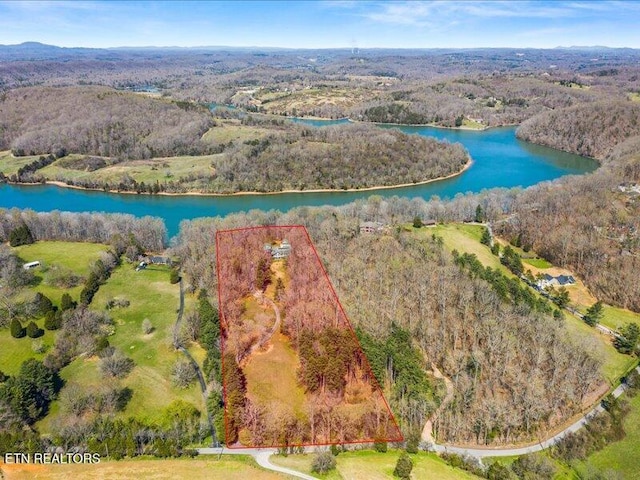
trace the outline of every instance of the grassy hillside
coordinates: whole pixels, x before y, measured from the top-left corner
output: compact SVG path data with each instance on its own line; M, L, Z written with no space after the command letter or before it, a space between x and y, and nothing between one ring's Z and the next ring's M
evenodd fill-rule
M441 237L447 249L451 251L455 249L462 253L466 253L475 254L484 265L498 270L512 277L512 275L500 262L498 258L492 254L489 247L480 243L481 236L485 227L481 225L463 224L452 223L450 224L440 224L433 227L423 227L419 229L412 229L416 232L422 235L430 236L434 234Z
M29 156L14 157L9 149L5 151L0 151L0 172L4 173L7 176L14 174L22 167L38 159L39 155Z
M76 301L82 288L81 283L71 288L62 288L53 283L56 272L65 271L81 277L87 276L90 266L108 246L99 244L51 241L17 247L13 250L26 262L38 260L43 265L32 270L35 276L36 284L22 291L18 296L20 300L30 301L36 292L40 292L50 298L54 304L59 305L63 293L69 293ZM13 374L17 373L22 363L29 358L43 359L53 344L55 336L55 332L45 330L44 335L35 341L27 337L17 339L12 337L8 329L1 329L0 334L0 369L7 374ZM42 342L45 350L40 353L35 353L32 347L34 342ZM35 322L40 328L44 328L44 319L39 319Z
M208 177L214 173L212 162L220 155L183 156L156 158L141 160L131 160L107 166L94 170L83 168L83 155L69 155L38 171L47 179L61 181L67 183L87 182L106 183L117 185L128 178L132 179L139 183L152 184L156 182L174 181L190 175L195 178Z
M132 389L133 395L125 410L117 414L124 417L131 416L157 421L166 406L176 399L181 399L193 404L202 411L204 407L199 387L195 384L185 390L172 386L171 375L174 362L184 357L172 347L173 328L179 304L179 285L170 284L168 267L154 265L137 273L131 264L124 262L100 288L91 305L92 310L104 311L108 301L115 298L129 301L129 306L110 309L109 313L114 321L114 332L108 338L110 344L135 361L135 367L121 383ZM108 247L99 244L64 242L40 242L14 249L24 261L40 260L42 267L33 270L38 283L20 291L17 297L29 302L35 292L42 292L58 305L62 294L68 291L76 301L83 284L67 289L50 284L55 271L62 269L82 278L88 275L91 266ZM22 363L29 358L43 359L51 350L57 332L46 330L40 339L33 340L27 337L14 339L7 328L0 331L0 369L7 374L16 374ZM102 385L104 381L100 371L98 358L81 356L62 369L60 373L66 385L74 385L87 392ZM61 413L59 400L52 404L50 414L39 423L40 430L48 433L54 419ZM203 361L204 351L197 345L192 345L189 350L198 361ZM155 329L149 334L143 334L142 322L148 318ZM187 294L185 312L191 310L195 300ZM41 354L34 351L33 344L40 342L45 346ZM43 318L35 321L43 329Z

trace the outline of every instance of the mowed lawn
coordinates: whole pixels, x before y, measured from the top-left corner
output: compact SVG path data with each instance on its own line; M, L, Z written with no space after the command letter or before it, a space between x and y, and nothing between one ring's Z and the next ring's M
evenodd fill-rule
M0 370L6 374L11 375L17 374L22 363L31 358L35 358L39 360L43 360L54 341L55 332L45 331L44 335L38 339L34 340L26 336L22 338L18 339L12 337L8 328L3 328L0 332ZM42 353L34 353L32 346L35 341L41 341L46 346L46 350ZM36 321L39 327L43 329L43 320Z
M292 477L274 472L265 470L258 466L251 457L227 455L218 460L218 456L205 456L193 458L175 459L157 459L143 458L131 460L113 461L103 460L98 464L44 465L5 465L0 462L0 470L4 475L4 480L64 480L71 479L94 480L121 480L140 479L167 480L172 479L207 480L284 480Z
M640 314L629 310L611 306L605 304L603 317L600 321L600 323L612 329L617 330L626 325L632 323L636 323L640 327Z
M370 450L347 452L340 453L336 458L337 464L336 470L325 476L320 476L311 472L311 465L315 454L299 455L290 455L286 457L274 455L270 458L272 463L290 468L328 480L394 480L393 471L401 451L391 450L386 453L380 453ZM450 466L436 455L431 453L421 452L411 456L414 463L412 474L412 479L465 480L470 480L479 478L465 471Z
M195 383L185 390L172 385L171 378L172 368L176 361L185 358L181 352L174 350L172 343L173 329L179 305L179 284L169 284L169 267L150 265L147 269L136 272L132 264L124 263L112 273L108 281L100 287L91 304L91 309L104 311L108 301L115 298L130 301L130 306L108 310L115 323L115 333L108 337L109 343L134 360L135 366L121 384L132 389L133 395L125 410L117 415L124 417L132 416L158 423L164 410L173 400L181 399L193 404L202 412L204 405L199 386ZM61 371L61 376L66 382L80 384L84 389L99 385L103 382L97 357L79 357ZM52 412L41 424L41 428L46 431L58 409L57 402L53 403ZM204 353L201 347L193 344L189 349L197 360L202 360ZM143 334L142 323L145 318L149 319L154 328L151 334ZM195 301L189 297L184 310L188 312Z
M636 395L634 398L630 399L630 405L631 409L624 421L624 428L626 435L624 439L620 441L611 443L603 449L588 457L588 462L603 470L611 469L622 473L625 479L635 479L640 478L640 434L640 395Z
M79 294L83 287L82 282L73 288L61 288L50 283L51 278L57 269L70 271L79 276L85 278L89 274L91 266L100 258L100 254L108 249L108 245L90 243L55 241L43 241L28 245L19 246L13 249L24 262L40 261L42 266L31 269L39 283L29 289L31 293L40 292L49 297L54 304L59 306L62 293L69 293L76 302L79 298Z

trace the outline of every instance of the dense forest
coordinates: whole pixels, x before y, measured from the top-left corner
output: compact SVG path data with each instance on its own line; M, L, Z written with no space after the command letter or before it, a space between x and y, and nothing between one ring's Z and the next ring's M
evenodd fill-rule
M15 155L53 154L59 158L68 152L112 157L112 162L132 158L148 158L160 156L191 155L211 153L212 147L201 142L200 138L214 123L206 108L187 103L178 103L162 99L154 99L133 93L115 91L109 88L92 86L58 88L40 87L11 90L0 97L0 150L11 149Z
M538 431L579 410L583 401L599 387L598 360L591 358L586 345L573 345L566 340L562 325L548 315L535 311L525 305L505 303L486 282L468 277L438 240L421 240L404 233L381 236L362 236L357 234L358 219L335 208L297 209L287 214L233 215L220 220L208 219L184 222L174 252L182 258L184 275L192 285L216 285L215 267L202 259L210 258L215 249L212 239L217 229L250 224L292 224L305 222L351 320L368 337L367 345L384 344L395 328L404 328L421 348L425 364L432 361L454 380L457 400L438 421L437 428L440 440L463 442L508 442L530 438ZM425 412L430 410L424 393L416 397L401 394L392 397L392 408L399 414L405 433L421 426ZM385 371L383 381L394 383L398 378L390 371ZM361 205L353 209L363 213L370 205ZM559 413L553 420L548 416L551 411ZM521 333L516 340L512 335L513 330Z
M22 226L26 226L31 236L34 241L46 240L81 241L100 243L108 243L117 235L128 238L132 234L143 250L161 251L164 247L167 240L166 235L166 228L162 220L154 217L144 217L140 218L127 214L75 213L54 211L48 212L36 212L29 210L8 209L0 208L0 243L9 241L11 232Z
M613 102L609 101L578 105L562 109L556 109L534 117L522 123L517 130L517 137L526 141L606 161L614 146L633 136L640 135L640 103L627 101L623 102Z
M208 188L218 192L301 190L329 188L334 189L364 188L376 186L415 183L456 173L460 171L470 159L462 145L437 141L432 138L405 134L396 130L384 130L368 125L341 125L326 128L300 127L280 134L234 146L226 151L219 161L215 162L216 178Z

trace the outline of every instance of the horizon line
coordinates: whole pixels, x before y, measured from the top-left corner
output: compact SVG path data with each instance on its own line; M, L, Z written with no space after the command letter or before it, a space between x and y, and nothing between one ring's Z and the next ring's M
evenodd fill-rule
M144 45L140 46L124 45L104 47L76 46L64 46L44 43L34 40L30 40L19 43L9 44L0 44L0 47L18 47L31 44L62 49L110 50L118 50L127 49L131 50L160 49L183 50L226 49L253 49L301 51L308 50L349 50L353 51L384 50L480 50L495 49L548 50L640 50L640 47L617 46L613 47L605 45L576 45L566 46L560 45L553 47L515 46L483 46L453 47L355 47L351 46L333 47L289 47L262 45L204 45L190 46L168 45Z

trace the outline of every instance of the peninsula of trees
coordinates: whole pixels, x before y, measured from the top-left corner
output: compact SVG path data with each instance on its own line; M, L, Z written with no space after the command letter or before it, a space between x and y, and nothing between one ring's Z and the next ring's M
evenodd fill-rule
M239 114L234 118L215 117L206 107L192 103L148 97L101 87L37 87L9 91L0 103L3 124L0 130L0 148L11 149L11 155L23 166L1 173L9 181L27 183L53 181L86 188L143 193L180 193L193 192L226 194L240 192L276 192L288 190L341 189L356 189L419 183L459 173L471 159L462 146L367 125L343 125L323 129L299 125L279 119ZM6 165L13 163L5 152Z

